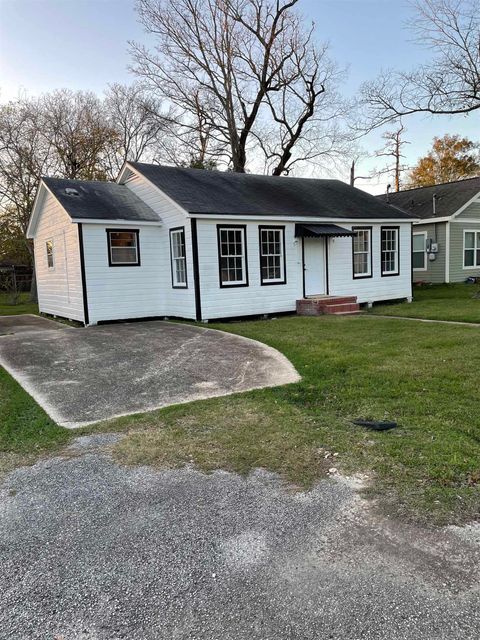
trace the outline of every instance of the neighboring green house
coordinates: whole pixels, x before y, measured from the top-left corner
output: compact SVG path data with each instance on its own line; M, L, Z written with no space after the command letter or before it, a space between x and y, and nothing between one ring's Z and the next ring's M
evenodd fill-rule
M425 281L434 283L463 282L469 277L480 277L480 176L455 182L440 184L434 186L411 189L378 197L385 201L419 217L413 224L412 254L413 282Z

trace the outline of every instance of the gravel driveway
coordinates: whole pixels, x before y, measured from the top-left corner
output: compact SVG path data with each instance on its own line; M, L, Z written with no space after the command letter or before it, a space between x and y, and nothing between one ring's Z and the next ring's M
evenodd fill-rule
M0 317L0 337L0 362L34 398L58 424L68 427L76 427L116 416L146 411L169 405L297 381L299 377L291 363L278 351L255 341L222 332L189 325L154 321L114 324L75 329L35 316Z
M350 483L325 479L310 493L296 493L272 474L258 471L246 478L220 471L208 476L191 469L158 471L148 468L125 468L113 462L107 450L117 436L111 434L78 438L65 454L10 473L0 492L0 594L0 637L12 640L171 640L176 638L198 640L357 640L361 638L393 640L477 640L480 630L479 528L428 530L375 517Z

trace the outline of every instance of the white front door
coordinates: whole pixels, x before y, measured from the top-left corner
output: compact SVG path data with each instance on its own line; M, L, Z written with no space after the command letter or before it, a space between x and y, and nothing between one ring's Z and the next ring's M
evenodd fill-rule
M326 294L325 271L325 238L304 238L304 264L305 296L320 295Z

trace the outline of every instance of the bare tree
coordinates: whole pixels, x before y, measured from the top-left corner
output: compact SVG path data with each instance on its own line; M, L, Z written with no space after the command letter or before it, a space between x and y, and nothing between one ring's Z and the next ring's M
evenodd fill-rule
M66 178L91 180L96 179L106 179L106 174L103 159L107 149L118 144L119 132L107 122L102 102L94 93L80 91L74 92L66 89L62 89L46 95L41 98L42 130L44 136L53 149L58 164L56 172Z
M432 60L413 71L407 72L384 71L377 80L365 84L362 89L363 102L369 106L369 128L381 126L401 116L416 113L441 114L467 114L480 109L480 0L417 0L414 4L417 14L411 26L420 42L434 53Z
M106 144L104 153L105 159L104 163L108 177L114 180L126 160L137 161L142 160L147 161L155 159L162 152L163 144L169 133L169 126L170 114L163 110L161 102L148 95L138 83L129 86L116 83L110 86L106 92L104 104L105 112L104 117L109 128L117 134L108 140L111 144Z
M131 44L135 72L179 110L182 127L195 129L201 104L202 125L217 154L228 152L230 166L236 171L245 172L249 151L261 147L272 172L276 174L287 172L298 156L313 157L321 151L320 145L327 140L327 147L335 147L328 135L326 123L333 120L335 111L330 104L321 135L315 132L321 119L315 120L319 102L334 93L339 74L328 58L325 47L319 50L313 43L313 26L308 30L294 9L299 0L170 0L136 0L140 22L156 40L153 51L139 44Z
M394 130L384 132L382 137L385 142L384 146L374 154L377 157L384 157L393 159L382 169L374 171L374 175L379 176L393 173L394 179L395 191L399 193L401 186L401 175L408 167L401 162L406 157L402 153L402 149L406 144L410 144L408 141L401 139L406 129L400 121L398 125Z

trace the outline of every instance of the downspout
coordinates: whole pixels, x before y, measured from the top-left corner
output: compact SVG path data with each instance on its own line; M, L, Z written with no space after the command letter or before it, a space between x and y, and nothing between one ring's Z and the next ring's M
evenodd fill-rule
M451 232L450 225L450 221L447 221L446 223L445 254L445 282L448 283L450 282L450 230Z

